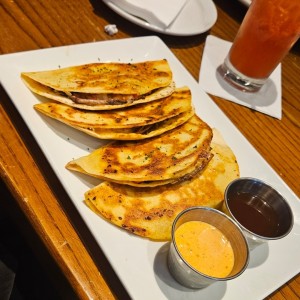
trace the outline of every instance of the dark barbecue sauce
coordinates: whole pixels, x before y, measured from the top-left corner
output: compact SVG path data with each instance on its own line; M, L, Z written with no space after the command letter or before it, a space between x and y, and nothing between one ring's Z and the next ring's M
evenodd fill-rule
M279 222L278 217L276 213L273 208L268 205L264 200L258 197L248 193L241 193L235 196L228 199L229 207L232 213L235 217L237 221L247 229L252 232L258 235L266 237L274 237L278 236L279 232Z

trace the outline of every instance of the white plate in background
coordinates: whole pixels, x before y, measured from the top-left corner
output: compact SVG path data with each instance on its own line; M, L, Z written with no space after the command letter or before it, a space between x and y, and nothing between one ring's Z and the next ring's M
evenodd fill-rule
M217 19L217 10L212 0L189 0L184 7L178 16L168 28L161 28L151 24L146 21L128 13L109 1L110 0L104 0L102 1L114 11L121 16L135 24L152 31L161 33L169 35L182 36L188 36L193 35L200 34L209 30L215 23Z
M23 118L75 206L132 298L137 300L170 299L175 300L190 299L230 300L234 299L253 300L262 299L300 272L300 201L290 189L244 137L207 94L200 89L199 85L165 44L158 37L150 36L66 46L4 55L0 56L0 81ZM217 283L201 290L192 290L181 286L169 274L166 263L166 255L168 248L168 243L150 241L131 234L109 223L90 210L83 202L85 191L99 183L97 179L67 170L64 165L71 160L87 154L102 144L102 142L62 123L42 115L33 109L33 105L40 102L41 98L34 95L23 83L20 77L20 72L44 70L101 61L132 62L161 59L164 58L168 60L178 87L185 85L190 86L196 113L212 127L219 129L227 143L235 153L240 167L241 176L257 177L271 184L287 199L293 211L295 220L294 228L288 236L278 241L272 241L255 249L251 254L249 266L241 276L231 281Z

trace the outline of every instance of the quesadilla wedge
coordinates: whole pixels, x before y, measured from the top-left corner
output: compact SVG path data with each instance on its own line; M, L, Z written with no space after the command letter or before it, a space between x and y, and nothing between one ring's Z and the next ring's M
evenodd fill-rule
M182 176L177 177L169 179L162 180L146 181L134 182L136 181L123 181L109 180L112 182L120 184L123 184L136 187L153 187L165 185L177 184L184 181L189 180L191 179L202 171L213 157L213 153L209 153L205 159L201 159L194 164L183 170L182 171Z
M211 144L213 157L204 170L190 180L185 181L178 184L171 185L152 188L137 188L105 181L85 193L85 203L95 212L108 221L117 226L139 236L148 238L152 240L170 240L172 223L176 216L183 210L189 207L196 206L204 206L216 208L220 208L222 204L225 188L231 181L239 177L239 167L234 154L217 131L214 130L214 137Z
M34 108L40 112L48 116L74 126L88 128L107 128L111 129L124 128L131 128L153 124L191 110L192 106L191 99L191 92L189 88L185 86L186 87L178 88L170 95L161 99L148 103L139 104L125 108L103 111L89 111L71 107L67 105L56 102L45 102L34 105Z
M100 139L133 140L143 139L155 136L170 130L184 123L195 113L191 103L191 90L187 87L177 88L170 96L149 103L145 103L132 106L126 108L102 111L91 111L74 108L64 104L56 102L46 102L33 105L36 110L52 118L62 122L85 133Z
M37 94L62 103L75 107L88 110L106 110L119 108L152 101L166 97L172 93L175 88L175 84L172 80L172 72L166 59L161 60L141 62L139 63L94 63L83 65L69 67L46 71L28 72L21 73L21 77L29 89L33 92Z
M87 134L100 139L126 140L130 141L146 139L147 138L154 137L170 130L182 124L190 119L194 115L194 111L192 108L190 111L184 112L178 115L154 124L149 125L130 128L116 128L118 129L110 128L100 128L91 126L90 128L79 127L75 125L67 124Z
M187 122L177 127L158 136L144 140L131 142L115 141L96 150L87 156L81 157L70 162L66 166L69 170L73 170L106 180L129 181L145 181L162 180L174 178L178 178L185 175L184 170L196 162L200 160L206 161L210 153L210 145L212 137L212 131L210 127L195 114Z

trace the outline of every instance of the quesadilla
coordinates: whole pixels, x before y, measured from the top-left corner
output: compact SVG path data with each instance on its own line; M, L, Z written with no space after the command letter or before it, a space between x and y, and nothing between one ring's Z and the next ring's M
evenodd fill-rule
M233 180L239 177L239 167L234 154L217 131L214 129L214 136L211 144L213 156L211 160L207 165L204 170L190 180L182 182L178 184L164 186L153 188L137 188L105 181L85 193L85 203L94 211L113 224L139 236L148 238L154 240L170 240L172 223L176 216L183 210L189 207L196 206L203 206L217 208L221 207L226 186Z
M172 93L175 88L175 84L172 79L172 73L167 60L162 60L141 62L139 63L94 63L83 65L69 67L46 71L28 72L22 72L21 77L30 90L37 94L62 103L75 107L88 110L103 110L114 109L152 101L166 97Z
M33 105L36 110L50 117L60 121L70 126L97 138L102 139L131 140L143 139L155 136L172 129L184 123L195 113L191 103L191 90L187 87L183 87L175 90L170 96L148 103L139 104L125 108L105 111L89 111L71 107L67 105L55 102L46 102Z
M184 112L178 115L154 124L149 125L130 128L116 128L118 129L110 128L103 128L91 127L87 128L71 126L87 134L100 139L128 140L140 140L148 138L157 136L178 126L189 120L194 114L194 110L192 108L190 111Z
M188 167L200 161L207 161L207 158L210 154L210 145L212 137L212 131L210 127L195 114L193 117L183 124L158 136L144 140L131 142L115 141L96 150L86 156L74 160L68 163L66 167L71 170L77 171L83 173L105 180L128 181L135 181L139 182L144 181L162 180L182 177Z
M177 184L186 180L190 180L191 179L203 170L204 168L212 158L214 154L210 153L206 157L197 161L192 165L183 170L182 170L181 174L183 174L179 177L176 177L168 179L161 180L145 181L125 181L109 180L112 182L123 184L136 187L153 187L165 185Z

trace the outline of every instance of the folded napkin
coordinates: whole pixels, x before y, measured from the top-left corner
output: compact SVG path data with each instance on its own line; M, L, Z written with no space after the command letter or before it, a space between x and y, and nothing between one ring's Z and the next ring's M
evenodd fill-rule
M239 91L223 80L222 76L217 71L218 67L222 64L230 49L231 43L210 35L207 37L204 49L199 76L199 84L202 89L208 93L250 108L252 109L279 119L282 119L282 102L281 95L282 97L281 82L281 64L277 67L263 87L257 93L250 93Z
M110 2L130 14L145 20L150 24L158 27L164 29L168 27L176 18L179 14L187 1L188 0L103 0L107 3Z

